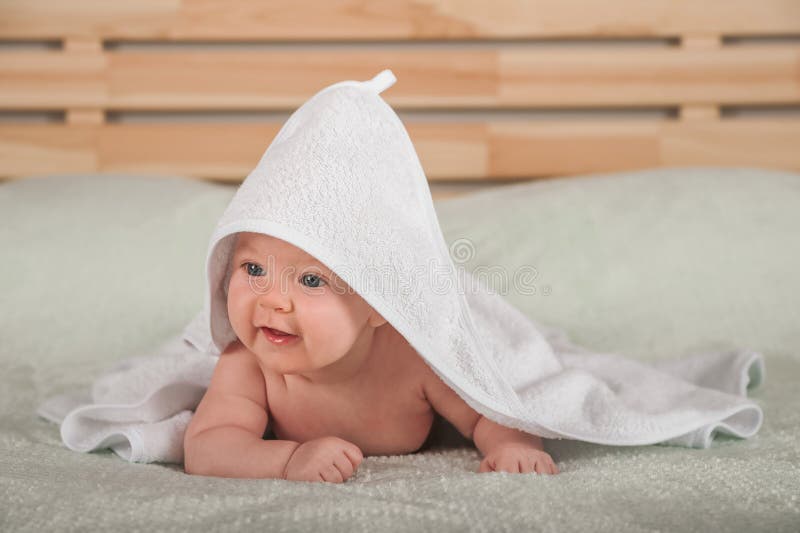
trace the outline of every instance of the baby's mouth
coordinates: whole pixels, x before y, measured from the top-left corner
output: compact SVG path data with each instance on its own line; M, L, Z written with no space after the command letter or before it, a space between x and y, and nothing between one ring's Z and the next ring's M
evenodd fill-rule
M282 331L267 327L260 327L266 339L276 346L289 346L299 342L299 337L296 335L287 333Z
M295 336L295 335L275 329L267 327L262 328L266 330L267 330L274 335L279 336L287 336L287 337L291 336Z

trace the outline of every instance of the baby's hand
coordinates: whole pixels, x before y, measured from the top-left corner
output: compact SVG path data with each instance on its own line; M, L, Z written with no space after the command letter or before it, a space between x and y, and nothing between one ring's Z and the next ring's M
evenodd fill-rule
M283 479L298 481L324 482L341 483L350 477L363 459L363 455L358 446L343 439L333 436L327 436L302 443L293 453L288 462L283 475Z
M499 446L488 453L481 462L478 472L481 473L495 471L500 471L512 473L528 473L535 472L539 474L559 474L558 469L549 454L532 446L519 443L507 443Z

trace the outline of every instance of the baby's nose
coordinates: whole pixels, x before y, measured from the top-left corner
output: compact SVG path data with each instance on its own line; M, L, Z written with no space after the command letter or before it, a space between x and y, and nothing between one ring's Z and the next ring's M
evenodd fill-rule
M258 296L258 306L267 309L273 309L277 311L290 312L293 308L292 298L287 294L281 292L279 287L268 291Z

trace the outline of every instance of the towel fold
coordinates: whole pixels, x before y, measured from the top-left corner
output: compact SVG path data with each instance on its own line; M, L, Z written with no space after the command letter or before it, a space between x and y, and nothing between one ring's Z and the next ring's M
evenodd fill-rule
M598 352L573 344L564 332L531 319L470 274L457 271L438 223L426 178L404 125L379 94L397 80L388 69L368 81L343 81L322 89L292 114L235 195L211 236L206 263L205 306L183 331L146 356L128 359L94 382L90 396L83 392L49 399L38 411L41 416L61 424L62 441L71 449L85 452L107 447L131 462L182 462L182 435L210 380L216 360L236 337L227 315L227 283L234 240L238 232L257 232L290 242L332 269L408 341L437 375L473 409L498 423L547 438L566 438L611 445L665 444L707 448L718 431L744 439L755 434L763 423L762 409L745 394L764 380L764 362L761 353L747 349L705 353L648 364L620 354Z
M66 446L74 451L88 452L109 447L121 457L132 462L150 462L183 463L183 434L210 381L218 356L200 352L181 335L170 339L155 349L151 355L131 357L122 361L95 381L90 394L80 391L51 397L38 408L38 415L61 425L61 437Z

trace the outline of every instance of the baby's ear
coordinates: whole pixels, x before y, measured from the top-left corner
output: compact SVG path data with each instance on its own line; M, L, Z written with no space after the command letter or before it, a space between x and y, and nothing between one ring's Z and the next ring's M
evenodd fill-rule
M369 319L369 323L372 327L377 328L388 322L378 312L373 310L371 315Z

